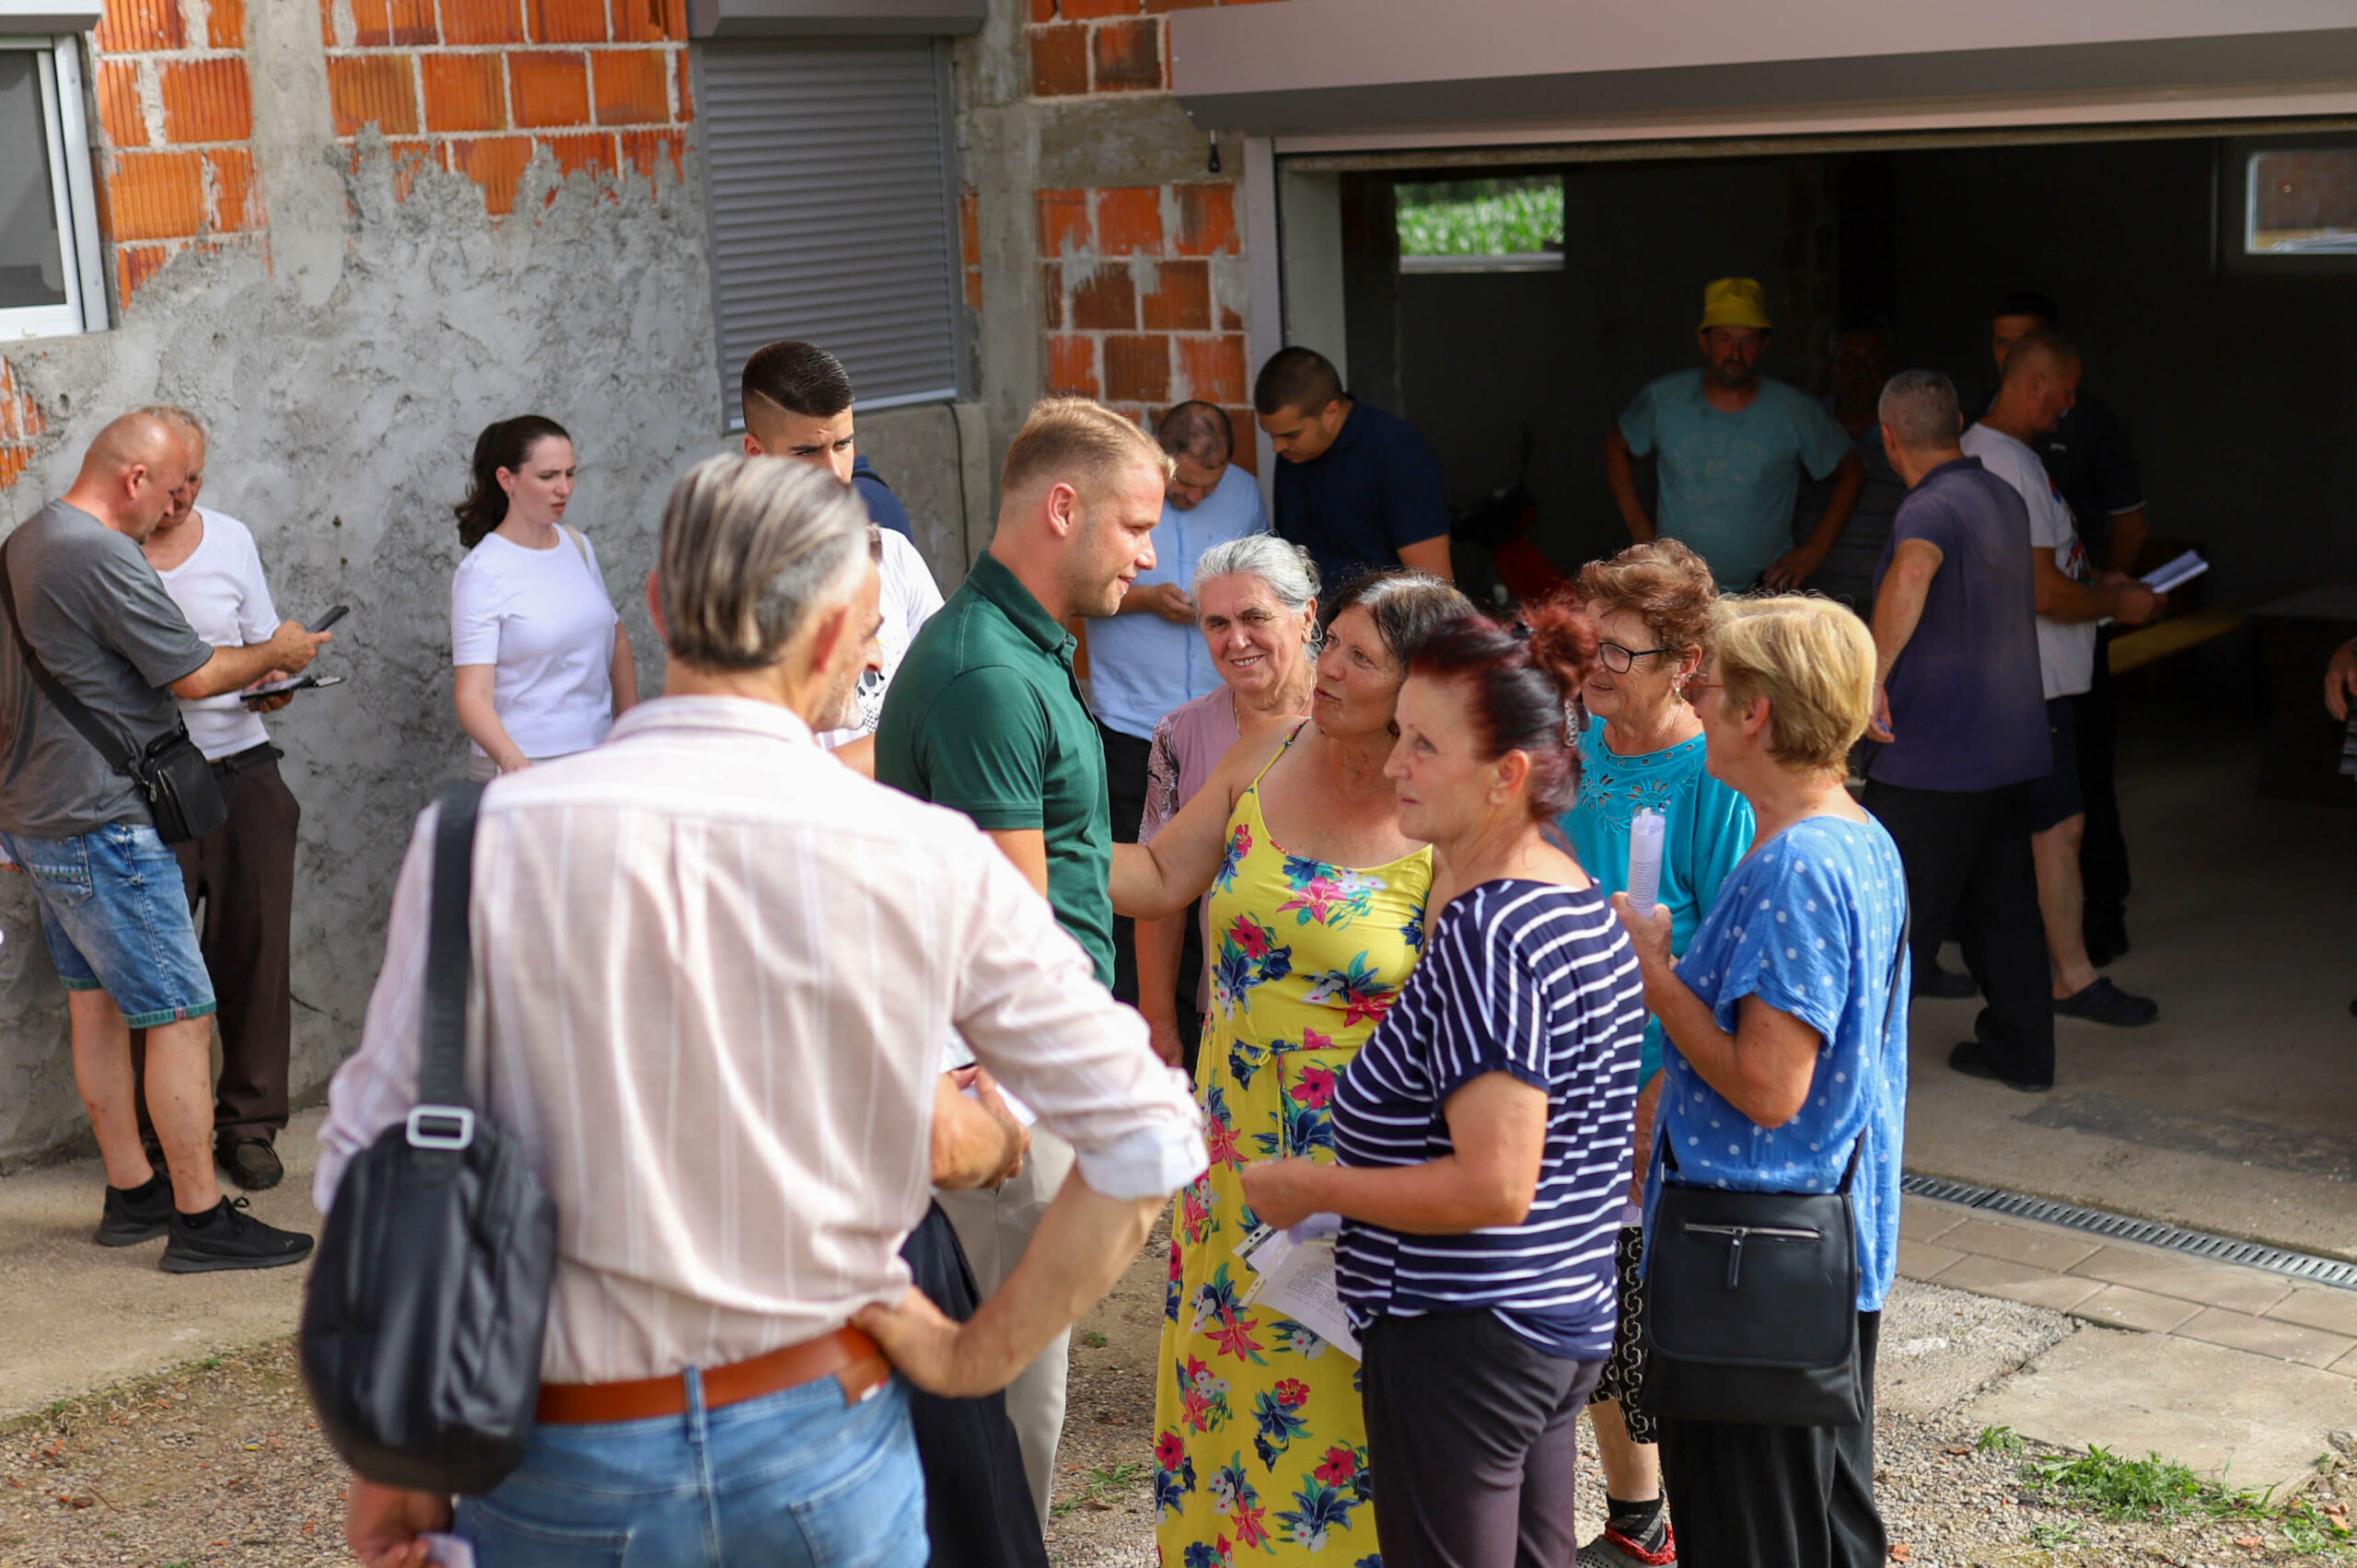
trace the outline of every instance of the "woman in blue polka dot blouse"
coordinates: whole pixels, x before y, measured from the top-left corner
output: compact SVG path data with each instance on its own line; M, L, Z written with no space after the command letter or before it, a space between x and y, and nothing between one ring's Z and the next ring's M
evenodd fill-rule
M1690 687L1704 726L1709 772L1745 796L1757 818L1756 845L1730 876L1680 958L1672 958L1667 910L1642 922L1616 897L1640 954L1648 1007L1660 1017L1669 1042L1646 1195L1649 1212L1665 1181L1752 1191L1830 1192L1839 1189L1854 1152L1862 1382L1871 1390L1878 1316L1896 1268L1906 1062L1904 985L1905 876L1896 844L1846 791L1846 756L1868 724L1875 674L1875 650L1864 627L1848 609L1818 597L1784 596L1721 601L1714 614L1713 656ZM1874 1568L1887 1561L1887 1538L1873 1499L1872 1400L1855 1427L1764 1426L1673 1419L1660 1422L1664 1476L1684 1568Z

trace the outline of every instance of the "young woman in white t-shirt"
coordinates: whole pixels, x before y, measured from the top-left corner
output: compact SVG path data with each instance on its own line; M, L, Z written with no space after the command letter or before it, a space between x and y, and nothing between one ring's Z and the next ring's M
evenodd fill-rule
M488 425L475 445L470 492L456 511L461 542L469 548L451 587L457 717L475 748L471 773L482 780L593 747L602 742L614 718L638 701L631 648L586 538L562 521L574 487L576 460L569 435L548 418L529 414Z

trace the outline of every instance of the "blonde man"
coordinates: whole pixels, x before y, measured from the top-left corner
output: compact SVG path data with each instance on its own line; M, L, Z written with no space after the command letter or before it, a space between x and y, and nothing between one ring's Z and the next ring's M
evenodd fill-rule
M888 692L877 736L877 780L968 815L1052 905L1059 923L1091 955L1100 984L1113 981L1110 819L1102 740L1075 680L1070 618L1114 614L1130 583L1156 562L1152 540L1174 464L1141 427L1086 399L1050 399L1036 404L1009 450L1001 475L1002 505L992 543L961 586L914 638ZM943 1195L980 1290L987 1297L1020 1259L1046 1203L1062 1182L1072 1155L1052 1137L1036 1138L1024 1172L994 1191ZM1034 1508L1044 1520L1064 1400L1066 1346L1060 1337L1007 1392Z

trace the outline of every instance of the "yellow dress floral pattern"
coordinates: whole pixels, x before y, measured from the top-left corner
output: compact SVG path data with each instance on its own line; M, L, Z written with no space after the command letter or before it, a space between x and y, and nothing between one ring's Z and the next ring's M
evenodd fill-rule
M1178 1194L1156 1391L1155 1499L1162 1568L1213 1568L1267 1561L1375 1568L1378 1564L1357 1365L1299 1324L1241 1302L1254 1278L1234 1251L1256 1223L1244 1202L1239 1172L1246 1161L1295 1156L1334 1160L1329 1107L1336 1079L1396 999L1421 952L1432 866L1429 849L1374 869L1338 866L1284 853L1266 830L1256 780L1230 818L1226 855L1207 900L1213 1005L1196 1074L1212 1159L1207 1174Z

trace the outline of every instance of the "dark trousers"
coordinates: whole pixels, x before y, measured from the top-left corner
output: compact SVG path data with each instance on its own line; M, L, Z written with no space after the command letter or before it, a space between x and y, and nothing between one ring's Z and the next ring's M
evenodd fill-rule
M1363 1335L1363 1396L1376 1527L1386 1568L1572 1568L1575 1557L1576 1423L1602 1368L1602 1362L1575 1362L1549 1355L1508 1330L1489 1311L1378 1318ZM1353 1545L1344 1561L1365 1555Z
M1972 977L1986 1003L1975 1024L1983 1058L2005 1079L2050 1082L2054 1063L2050 975L2031 847L2026 785L1975 792L1920 791L1869 781L1862 802L1885 826L1902 854L1911 905L1913 962L1921 973L1935 960L1944 934L1956 930Z
M202 839L175 846L192 915L196 913L200 948L216 995L223 1058L215 1109L215 1135L272 1139L288 1120L291 1038L291 922L300 807L282 779L273 752L244 765L215 764L215 774L229 811L225 824ZM144 1088L145 1030L133 1034L134 1072L142 1078L137 1097L143 1135L150 1137Z
M1873 1382L1880 1313L1860 1313L1859 1348L1868 1403L1864 1422L1848 1427L1789 1427L1662 1419L1660 1448L1663 1477L1682 1568L1879 1568L1887 1562L1887 1537L1874 1501Z
M1135 843L1144 811L1152 743L1115 730L1098 722L1104 749L1112 836L1115 842ZM1133 921L1117 915L1113 927L1115 974L1112 993L1116 999L1134 1006L1139 997Z
M1047 1568L1048 1560L1015 1428L1007 1416L1003 1391L976 1399L945 1399L911 1387L911 1413L920 1461L924 1473L931 1568ZM977 1308L981 1297L956 1231L936 1202L904 1244L900 1255L911 1266L914 1283L955 1321L967 1321Z
M2119 711L2118 689L2108 666L2108 649L2117 629L2106 628L2099 631L2090 691L2073 699L2078 767L2085 817L2081 854L2085 933L2090 948L2114 950L2124 944L2125 901L2131 890L2130 863L2116 787Z

